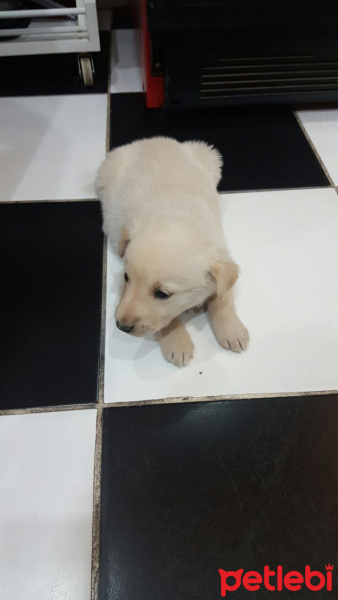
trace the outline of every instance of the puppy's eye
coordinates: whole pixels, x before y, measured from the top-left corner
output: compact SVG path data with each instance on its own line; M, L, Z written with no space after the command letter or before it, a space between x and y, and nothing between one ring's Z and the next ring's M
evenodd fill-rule
M124 273L124 279L127 283L129 281L129 277L128 277L127 273Z
M172 295L160 290L156 290L154 296L155 294L155 298L157 298L163 300L167 299Z

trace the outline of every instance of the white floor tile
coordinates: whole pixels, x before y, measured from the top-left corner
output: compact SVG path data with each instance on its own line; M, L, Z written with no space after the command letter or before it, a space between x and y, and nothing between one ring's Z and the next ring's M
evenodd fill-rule
M111 73L111 93L142 92L142 79L140 61L140 49L136 30L128 29L121 29L112 32L112 42L111 46L112 50Z
M327 109L323 110L304 110L297 113L323 162L335 185L338 185L338 109Z
M0 98L1 127L0 132L0 201L82 199L95 197L94 188L94 181L98 167L105 156L107 113L107 95L97 95L56 96L17 98Z
M7 416L0 417L0 567L1 597L8 600L90 600L91 575L92 515L93 476L96 410L81 410L77 411Z
M338 197L332 189L304 190L221 195L224 227L232 254L241 267L241 276L236 288L238 313L250 331L251 343L246 353L238 355L223 350L217 345L204 314L190 319L188 327L195 345L195 357L188 367L180 369L164 362L157 343L134 338L117 330L114 323L114 311L117 301L117 274L122 268L119 260L109 251L108 263L105 383L105 402L135 401L168 397L300 392L338 389L338 371L337 367L338 339Z

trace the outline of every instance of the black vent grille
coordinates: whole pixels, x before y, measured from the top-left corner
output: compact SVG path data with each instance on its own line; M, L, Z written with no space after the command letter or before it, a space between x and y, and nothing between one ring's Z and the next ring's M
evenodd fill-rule
M204 101L235 97L272 95L270 94L293 94L297 92L306 92L338 90L338 61L317 62L312 55L301 56L258 57L219 59L215 65L202 67L201 78L200 99Z

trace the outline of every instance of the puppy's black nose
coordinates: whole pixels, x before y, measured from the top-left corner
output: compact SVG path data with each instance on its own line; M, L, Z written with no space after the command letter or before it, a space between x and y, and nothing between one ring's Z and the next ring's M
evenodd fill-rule
M124 332L129 333L133 330L133 326L126 325L118 321L116 321L116 324L119 329Z

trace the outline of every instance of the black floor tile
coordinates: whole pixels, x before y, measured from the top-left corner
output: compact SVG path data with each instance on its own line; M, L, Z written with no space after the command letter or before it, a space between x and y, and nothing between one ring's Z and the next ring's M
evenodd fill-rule
M7 57L1 57L1 77L0 96L35 96L81 94L106 93L108 89L109 59L110 49L110 31L100 33L101 51L92 53L95 68L94 85L90 87L85 87L79 74L77 58L77 54L60 54Z
M167 113L159 109L146 110L143 94L111 94L111 148L145 137L160 135L170 136L182 141L193 139L203 140L216 146L222 154L224 159L223 177L219 190L224 191L254 190L327 186L329 183L291 109L275 107L245 108Z
M113 15L112 26L114 30L119 29L132 29L135 25L135 21L132 9L128 6L122 6L113 9Z
M0 204L0 266L1 282L0 305L0 409L7 409L95 402L97 394L98 368L100 337L103 239L101 231L101 220L99 204L95 202L83 202L49 203Z
M337 589L338 542L338 400L337 396L326 396L233 401L106 409L104 413L101 534L100 600L170 600L221 599L219 568L228 571L241 569L262 572L265 564L275 571L280 564L285 573L293 569L304 574L306 565L325 574L325 564L334 564L333 589ZM226 594L226 598L268 600L273 596L263 585L257 593L247 591L242 585L236 592ZM296 595L299 600L335 597L324 589L315 593L303 585ZM290 598L290 592L285 589L277 593L280 598Z

